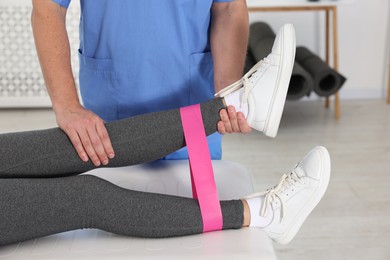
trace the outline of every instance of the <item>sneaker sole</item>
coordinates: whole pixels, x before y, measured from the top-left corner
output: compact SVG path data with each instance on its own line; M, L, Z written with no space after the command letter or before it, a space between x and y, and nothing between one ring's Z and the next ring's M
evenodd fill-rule
M267 119L265 122L263 132L266 136L273 137L277 135L286 99L289 84L291 77L293 66L295 59L296 44L295 43L295 32L293 26L290 24L283 26L283 31L281 35L282 39L282 48L281 57L286 57L281 59L281 68L278 73L277 78L277 82L271 103ZM261 128L261 125L257 126L254 127ZM256 126L256 121L252 123Z
M330 156L328 150L324 147L318 146L313 149L316 149L322 158L321 162L323 163L322 168L322 173L320 177L320 181L319 185L313 195L307 203L306 201L305 207L301 210L301 214L296 217L292 222L293 224L285 233L276 235L274 239L276 243L283 244L288 244L295 237L302 225L309 215L319 202L322 198L328 186L330 177L331 165Z

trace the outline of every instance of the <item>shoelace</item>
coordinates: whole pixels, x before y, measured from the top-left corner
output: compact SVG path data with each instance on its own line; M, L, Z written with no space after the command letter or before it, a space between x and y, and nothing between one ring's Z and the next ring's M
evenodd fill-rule
M257 79L258 76L270 62L269 58L265 58L259 62L246 73L241 80L241 82L244 88L244 94L242 98L242 103L246 103L250 93L253 87L254 79Z
M242 102L243 104L247 103L247 99L253 87L254 79L257 79L260 72L264 71L264 69L270 62L270 58L265 58L259 62L254 66L239 80L226 87L226 89L222 89L217 93L213 96L219 97L223 97L229 94L234 91L244 87L244 95L242 95Z
M263 204L260 213L261 216L266 216L268 208L269 208L271 203L274 201L279 200L281 205L280 206L281 210L280 211L281 216L280 217L280 222L283 222L282 221L286 215L286 210L284 205L285 203L281 195L284 191L296 185L297 182L301 184L303 184L303 182L299 176L298 176L294 171L289 174L284 174L281 178L279 184L270 189L267 190L267 191L254 194L246 198L252 198L266 195L265 196Z

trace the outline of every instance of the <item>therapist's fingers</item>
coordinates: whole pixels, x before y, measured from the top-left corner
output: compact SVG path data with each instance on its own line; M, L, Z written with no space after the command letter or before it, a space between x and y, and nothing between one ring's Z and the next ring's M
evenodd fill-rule
M227 111L228 109L228 114L230 122L231 128L232 128L232 132L237 133L241 132L240 129L237 119L237 113L234 107L232 106L228 106Z
M86 151L85 151L82 143L79 136L75 130L71 130L69 131L65 131L65 133L66 133L80 158L85 162L86 162L89 160Z
M218 131L220 134L225 134L226 132L225 126L223 122L221 121L219 121L217 125Z
M81 140L83 146L88 156L94 165L97 167L101 165L101 162L93 146L93 141L92 141L88 132L85 128L83 129L79 129L79 131L77 132Z
M243 113L242 112L238 112L237 115L237 119L238 123L241 133L248 133L252 131L252 129L248 124L246 119Z
M221 121L223 122L225 128L225 132L227 133L231 133L232 131L232 125L231 127L229 116L226 110L225 109L221 109L220 114Z
M96 127L96 125L95 125L92 127L87 129L89 138L90 138L91 144L99 160L98 164L102 163L103 165L107 165L109 161L108 157L103 146L103 144L98 134ZM96 165L95 162L94 160L94 164Z
M220 112L221 122L220 120L217 126L218 130L218 132L222 134L231 133L247 133L251 132L251 128L248 124L246 119L243 113L241 112L236 112L235 108L232 106L228 106L227 111L223 108Z
M101 121L96 124L96 129L100 139L103 145L105 152L109 159L111 159L115 157L114 149L113 149L111 141L108 133L104 123L105 122Z

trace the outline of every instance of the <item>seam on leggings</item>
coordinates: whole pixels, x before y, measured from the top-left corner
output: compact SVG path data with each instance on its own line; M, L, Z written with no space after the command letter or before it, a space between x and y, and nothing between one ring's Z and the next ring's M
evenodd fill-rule
M140 227L136 225L128 225L128 227L133 228L138 230L136 231L140 231L144 230L148 231L152 230L157 231L164 231L187 230L191 230L193 231L195 229L203 229L203 226L197 227L181 227L169 228L165 228L147 227ZM99 227L98 229L100 229Z
M57 156L62 154L66 154L68 152L66 151L62 151L42 157L40 157L36 159L34 159L27 161L22 162L16 165L14 165L1 171L0 172L0 173L4 173L9 170L12 170L19 167L29 163L42 161L42 160L50 158L53 156Z

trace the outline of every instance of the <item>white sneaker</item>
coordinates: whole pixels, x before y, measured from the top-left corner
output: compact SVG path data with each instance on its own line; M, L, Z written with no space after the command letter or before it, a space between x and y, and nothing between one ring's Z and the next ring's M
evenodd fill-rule
M262 229L266 232L268 236L276 242L282 244L287 244L293 239L308 216L319 202L323 196L327 188L329 182L331 165L329 153L325 147L317 146L306 155L301 162L297 164L289 175L283 175L279 184L265 192L252 195L251 197L257 197L265 195L260 214L265 217L267 209L273 209L273 219L271 223Z
M266 58L259 62L248 72L244 75L242 79L225 88L216 94L217 97L223 97L230 93L243 87L245 88L245 92L242 103L248 102L249 110L247 120L248 124L253 128L262 132L266 135L272 137L276 136L279 126L285 102L294 62L296 45L295 42L295 32L292 24L287 24L280 28L275 40L272 51Z

